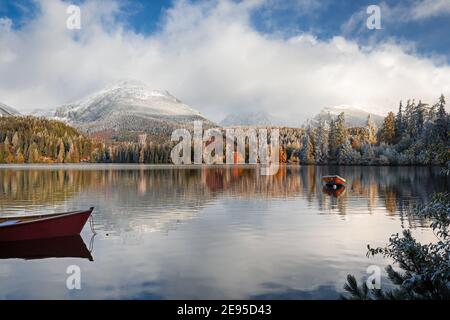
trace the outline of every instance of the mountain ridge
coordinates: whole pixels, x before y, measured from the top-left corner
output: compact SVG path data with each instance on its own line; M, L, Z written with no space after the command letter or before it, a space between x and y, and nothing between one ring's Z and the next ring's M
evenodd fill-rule
M98 133L109 132L114 135L124 135L146 133L155 136L161 135L166 138L177 128L190 128L195 120L202 120L206 127L214 125L211 121L206 118L198 111L184 103L167 91L150 89L146 84L136 81L124 80L116 83L75 102L57 107L52 114L54 119L63 121L77 128L86 133L94 135Z
M283 121L272 115L264 111L250 111L248 112L244 112L236 114L232 113L228 114L219 124L224 127L241 126L283 126Z
M0 103L0 116L7 116L16 115L20 115L20 112L13 108L1 102Z
M372 119L376 125L380 126L384 120L384 116L376 114L377 113L368 112L362 109L346 105L336 105L338 106L327 107L323 108L319 113L314 116L311 120L307 121L307 125L317 126L320 121L325 121L329 122L336 119L338 115L344 111L345 123L347 127L358 127L365 126L367 121L368 116L371 115Z

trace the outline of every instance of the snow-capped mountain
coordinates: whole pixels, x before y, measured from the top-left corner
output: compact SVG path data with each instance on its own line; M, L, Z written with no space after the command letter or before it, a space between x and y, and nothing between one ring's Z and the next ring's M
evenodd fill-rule
M55 113L55 110L37 109L35 109L29 114L36 117L53 118Z
M179 127L191 126L193 120L201 120L208 124L212 124L196 110L183 103L166 91L156 91L149 88L143 83L135 81L122 81L91 95L77 102L61 106L53 113L53 117L66 122L88 133L92 133L108 131L121 132L136 132L159 133L163 132L168 133Z
M264 111L254 111L250 112L235 114L230 114L225 117L220 123L220 125L225 127L236 126L268 126L272 125L276 126L281 125L282 121Z
M21 115L20 114L20 112L19 112L13 108L4 104L0 102L0 116Z
M361 109L343 105L340 106L328 107L322 109L310 122L311 125L315 126L322 120L329 122L331 119L335 120L340 113L344 112L346 125L348 127L352 127L365 126L367 122L368 115L370 114L373 120L377 125L381 125L383 123L384 117L373 113L370 113Z

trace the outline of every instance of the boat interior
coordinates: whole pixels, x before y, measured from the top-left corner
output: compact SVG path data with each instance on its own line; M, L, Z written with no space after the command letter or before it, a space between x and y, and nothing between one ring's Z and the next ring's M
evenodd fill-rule
M22 216L18 215L14 216L2 216L0 213L0 227L9 226L20 223L26 222L30 222L48 218L74 213L76 212L69 212L65 213L61 213L43 214L38 214L27 216Z

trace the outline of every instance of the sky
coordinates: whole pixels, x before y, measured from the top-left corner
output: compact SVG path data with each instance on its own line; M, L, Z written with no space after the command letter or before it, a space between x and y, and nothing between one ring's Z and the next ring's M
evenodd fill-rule
M0 101L25 113L38 109L49 109L78 100L119 80L130 79L143 81L152 89L166 90L214 121L219 121L228 114L263 111L282 119L302 123L325 107L347 105L382 114L397 109L400 100L414 99L434 103L441 93L450 97L450 0L355 1L351 0L233 0L176 0L172 1L58 0L0 0ZM80 6L81 29L67 29L68 5ZM368 6L374 4L380 9L380 29L368 29L367 22L373 12L367 13Z

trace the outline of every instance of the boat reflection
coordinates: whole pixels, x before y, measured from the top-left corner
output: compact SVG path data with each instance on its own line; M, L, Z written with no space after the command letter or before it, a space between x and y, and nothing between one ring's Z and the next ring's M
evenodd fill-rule
M91 250L88 249L81 236L77 235L77 236L64 237L56 238L33 240L6 242L0 242L0 259L17 259L32 260L52 258L76 258L87 259L93 262L93 258L91 254ZM91 240L91 245L92 243L93 237Z
M341 185L336 187L336 189L330 186L324 185L322 189L323 193L328 194L326 195L332 196L336 198L340 197L345 191L346 190L345 186Z

